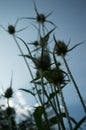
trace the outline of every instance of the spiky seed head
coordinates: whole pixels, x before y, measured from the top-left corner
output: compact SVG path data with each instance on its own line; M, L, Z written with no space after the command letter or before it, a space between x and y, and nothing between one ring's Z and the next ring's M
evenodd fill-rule
M7 107L6 110L6 114L9 116L13 116L11 115L15 114L15 112L14 108L10 107Z
M68 50L67 45L66 46L65 42L61 41L57 41L55 44L55 45L54 49L57 55L59 56L64 55L65 56Z
M37 69L40 70L41 69L43 71L48 70L50 68L51 62L50 55L48 53L44 52L43 57L40 56L40 57L34 59L34 62Z
M51 75L51 80L54 85L63 84L64 82L64 76L61 70L59 68L58 70L55 68L53 68Z
M44 14L38 14L36 20L37 18L37 22L40 23L44 23L46 20L46 18Z
M33 43L36 48L39 44L39 42L38 41L34 41L34 43Z
M65 84L65 78L64 74L60 68L59 67L57 68L53 68L45 72L44 76L48 82L49 82L56 86Z
M7 98L11 98L13 94L13 91L11 87L7 88L7 90L5 92L5 97Z
M9 25L8 28L9 35L10 34L14 34L15 32L15 27L13 25Z

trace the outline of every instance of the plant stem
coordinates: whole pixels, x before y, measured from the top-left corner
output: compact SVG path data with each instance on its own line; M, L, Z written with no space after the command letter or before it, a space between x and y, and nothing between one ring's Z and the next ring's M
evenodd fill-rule
M84 101L81 95L77 85L70 70L66 60L64 56L62 54L62 58L64 62L68 72L72 81L74 85L76 90L81 102L85 113L86 113L86 107L84 103Z
M13 35L13 38L15 42L16 43L19 50L22 56L23 55L24 55L22 50L19 44L16 39L15 35ZM33 76L31 70L25 57L23 57L28 69L33 80Z
M16 43L19 50L22 56L23 55L24 55L22 50L17 41L14 35L13 36L13 37ZM34 79L30 68L27 61L25 57L23 57L25 62L27 66L29 71L32 78L33 79ZM44 111L44 116L47 122L49 124L48 121L47 116L45 110ZM38 96L41 103L42 104L42 101L39 95ZM37 88L38 87L34 84L37 92L38 92ZM50 129L51 128L47 129L50 130ZM37 94L38 94L39 93L37 93ZM42 106L43 106L44 105L42 105ZM43 107L43 109L44 109L44 108ZM49 126L49 125L48 125L48 126Z
M9 115L8 114L8 118L9 130L13 130L12 129L11 116ZM8 108L10 107L9 102L9 98L7 98L7 102Z
M60 105L58 97L56 90L56 86L54 86L55 93L56 95L56 99L58 107L58 108L60 115L61 120L61 124L64 130L65 130L65 125L64 124L63 117L61 115L62 112L61 111Z
M43 81L43 79L41 79L42 81L42 85L43 91L51 105L56 115L58 125L58 129L61 130L61 127L62 126L62 130L65 130L65 128L63 124L62 123L62 121L57 111L57 108L55 108L47 93L44 86ZM41 76L42 76L42 72L41 71ZM61 124L61 125L60 127L60 122ZM42 78L44 77L40 77Z
M70 119L68 110L65 102L62 90L61 91L61 86L58 84L59 91L61 96L61 98L65 111L66 116L68 120L68 123L70 130L72 130L72 125Z
M43 94L45 94L45 90L46 91L44 87L43 77L42 72L42 70L40 70L41 83L42 83ZM46 112L44 113L47 124L48 130L50 130L49 120L48 120ZM45 110L45 109L44 108L44 110Z

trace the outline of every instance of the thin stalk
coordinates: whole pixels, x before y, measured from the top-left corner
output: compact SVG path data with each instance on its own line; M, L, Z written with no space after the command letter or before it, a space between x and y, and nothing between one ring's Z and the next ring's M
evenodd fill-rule
M43 22L42 27L43 36L45 36L45 33L44 24Z
M51 105L55 113L57 118L58 126L59 130L61 130L61 128L62 125L62 130L65 130L60 118L58 113L52 102L49 97L46 91L43 83L43 78L42 73L41 71L41 75L42 85L43 91ZM60 127L60 122L61 124L61 125Z
M43 77L42 72L42 70L40 70L41 83L42 84L43 94L45 94L45 90L46 91L44 87ZM48 130L50 130L49 120L48 120L46 112L44 113L45 115L47 124Z
M72 126L71 121L70 119L68 110L64 99L63 92L62 92L60 84L58 84L59 91L61 96L61 98L65 111L66 116L68 121L68 123L70 130L72 130Z
M58 106L59 114L60 122L63 130L65 130L65 127L62 116L61 117L61 112L59 100L57 94L56 90L56 86L51 86L51 85L50 83L51 89L52 90L50 91L55 92L55 97L53 97L53 99L56 110L57 112L57 108ZM53 89L54 87L54 91ZM57 103L56 104L56 102L57 102Z
M24 55L22 50L20 46L15 37L15 35L13 35L13 38L15 42L16 43L19 50L22 56L23 55ZM33 76L31 70L27 61L25 57L23 57L28 69L33 80Z
M15 35L13 35L13 38L15 42L16 43L19 50L22 56L23 55L24 55L22 50L17 40L16 39ZM28 63L25 57L23 57L24 60L29 71L31 76L32 80L34 79L33 76L32 72ZM37 92L37 87L34 83L34 85L36 89ZM31 55L30 51L28 51L30 55ZM37 102L36 96L35 99Z
M59 115L57 111L49 97L44 87L44 92L47 98L51 105L51 106L53 109L56 115L58 126L59 130L61 130L61 129L60 125L61 121L59 117ZM64 130L64 129L63 128L63 130Z
M58 97L56 90L56 86L54 86L54 88L56 95L56 99L58 107L58 109L61 116L62 111L61 113L61 110L60 105ZM61 123L64 130L65 130L65 126L64 123L63 118L64 117L60 116L61 119Z
M68 72L73 83L79 97L82 105L85 113L86 113L86 107L83 99L77 85L71 72L68 65L66 60L64 56L62 54L62 58L64 62Z
M34 80L33 75L27 61L25 57L23 57L25 62L27 66L29 71L32 78L32 80L33 78ZM13 37L16 43L19 50L22 56L23 55L24 55L22 50L16 39L14 35L13 36ZM42 101L38 93L38 90L36 85L34 83L38 96L41 103L42 104ZM44 113L44 116L47 121L46 115L45 111ZM44 105L42 105L42 106L43 106Z
M53 102L56 109L57 107L55 96L53 98ZM54 93L53 87L54 88L51 83L49 84L51 88L51 92Z
M9 115L8 119L9 125L9 130L12 130L11 118Z
M9 114L8 118L9 130L12 130L12 125L11 120L11 116ZM8 108L10 107L9 102L9 98L7 98L7 102Z
M9 98L7 98L7 106L10 107L9 104Z

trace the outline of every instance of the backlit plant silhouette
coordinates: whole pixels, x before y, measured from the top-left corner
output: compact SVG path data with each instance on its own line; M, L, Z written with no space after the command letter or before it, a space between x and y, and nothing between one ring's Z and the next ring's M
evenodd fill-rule
M9 25L7 30L1 25L2 28L10 34L12 35L15 42L20 52L20 56L22 56L28 69L32 79L29 83L33 85L31 89L20 88L19 90L25 91L26 92L32 95L36 100L39 105L36 107L34 107L33 118L34 116L34 124L36 124L35 130L51 130L52 126L56 124L58 130L66 130L66 124L68 124L68 126L69 130L76 130L81 127L81 126L86 120L86 106L84 102L83 98L79 90L79 88L76 82L68 65L66 58L67 53L71 51L77 47L78 46L84 43L84 41L77 44L71 48L69 48L69 46L70 40L68 44L67 44L63 41L60 40L58 41L55 35L55 32L56 26L52 21L48 20L48 15L49 17L52 13L52 12L45 16L43 13L39 13L37 9L35 1L33 1L36 14L36 17L22 17L18 18L15 24L16 25ZM69 110L67 106L67 102L65 101L63 89L65 89L68 84L69 86L69 84L71 80L82 105L84 111L84 115L78 123L74 118L70 116ZM17 23L21 20L29 20L35 20L36 26L32 25L35 27L39 37L34 41L31 43L32 42L27 42L16 34L16 33L24 30L28 27L16 31L16 27ZM8 104L7 113L11 114L11 109L9 105L9 98L12 97L13 91L11 87L6 90L4 97L8 99L7 100ZM51 37L52 37L54 45L53 49L48 48L50 36ZM67 71L63 70L61 66L62 65L61 61L58 61L58 56L61 57L66 67ZM28 53L24 54L23 50L21 49L20 42L22 43L27 50ZM48 115L49 108L51 108L53 112L53 116L52 114L50 118ZM52 29L48 29L46 23L52 24L51 25ZM30 67L29 62L30 60L33 64L33 68ZM9 130L12 130L12 123L11 125L9 121ZM35 74L34 76L33 69L35 69ZM31 49L33 45L33 52ZM65 123L65 120L67 120L67 123ZM29 130L29 125L25 130L28 128ZM17 128L14 129L17 130Z

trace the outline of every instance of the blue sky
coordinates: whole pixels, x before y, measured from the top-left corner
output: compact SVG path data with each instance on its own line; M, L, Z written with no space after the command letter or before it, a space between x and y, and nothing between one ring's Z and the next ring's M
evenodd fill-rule
M56 38L62 40L66 42L71 38L71 42L70 47L82 41L86 40L86 0L46 0L35 0L36 2L37 7L40 13L48 14L49 12L54 11L52 15L49 18L49 20L53 21L58 27L55 31ZM13 74L13 85L14 91L18 90L18 88L29 88L29 82L31 79L26 66L22 58L18 56L20 53L14 41L11 36L1 28L0 29L0 87L2 90L2 83L5 90L8 86L9 86L11 78L12 72ZM34 6L33 5L33 1L31 0L4 0L0 0L0 24L2 24L6 29L9 24L14 24L16 20L18 17L27 16L35 16ZM85 100L86 98L86 70L86 43L77 48L71 52L70 52L66 58L78 85L82 95ZM76 114L79 118L83 115L83 111L76 94L74 89L73 88L72 84L71 82L67 89L64 92L66 100L68 104L71 109L71 111L74 111L74 106L76 110L78 105L79 111L80 114L76 113ZM23 27L30 26L28 29L18 34L20 36L27 42L32 41L36 39L35 30L31 25L30 27L31 21L20 21L18 24L17 29L21 29ZM29 105L34 105L34 99L30 96L27 94L25 94L27 98L25 99L28 101Z

